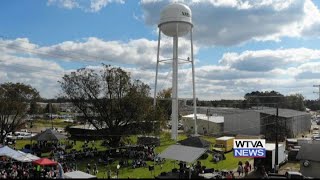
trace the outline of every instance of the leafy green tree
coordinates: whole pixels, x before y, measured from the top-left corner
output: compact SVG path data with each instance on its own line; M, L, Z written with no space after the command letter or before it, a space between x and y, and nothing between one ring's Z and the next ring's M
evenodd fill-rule
M277 104L282 104L280 103L284 102L285 96L275 91L267 91L263 92L257 91L253 91L253 92L245 94L245 96L244 97L248 105L248 107L253 106L265 106L274 107L276 103Z
M304 103L306 107L313 111L315 111L320 110L320 104L319 100L305 100Z
M68 99L72 102L74 106L78 108L88 122L93 125L96 129L100 130L98 135L109 142L109 145L114 146L118 145L122 136L134 133L140 133L141 131L145 131L144 126L138 126L137 124L153 120L148 118L152 108L152 99L149 97L150 93L150 87L139 80L132 80L129 73L120 68L113 67L109 65L103 65L103 68L99 71L87 68L83 68L65 75L59 83L67 99Z
M305 111L306 108L304 104L304 97L300 94L294 94L292 95L286 96L285 99L285 107L291 109L302 111Z
M157 97L157 103L158 109L161 113L163 116L163 121L161 122L166 122L170 119L172 112L172 103L171 99L172 95L172 88L167 88L169 89L164 89L158 92Z
M0 143L3 143L4 139L8 133L13 132L23 123L25 116L28 110L28 104L37 100L40 98L39 92L34 88L29 85L26 85L22 83L15 83L7 82L9 83L0 84Z

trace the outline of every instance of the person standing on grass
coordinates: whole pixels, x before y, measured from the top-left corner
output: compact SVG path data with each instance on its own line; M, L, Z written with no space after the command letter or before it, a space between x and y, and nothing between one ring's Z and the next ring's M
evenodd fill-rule
M96 176L98 172L97 165L95 162L93 169L94 176L95 174Z
M109 180L111 177L111 170L109 169L107 173L107 176Z
M250 163L246 162L244 167L245 177L248 175L249 169L249 164Z
M239 176L242 175L243 171L243 168L242 163L240 160L238 163L237 173L238 171Z

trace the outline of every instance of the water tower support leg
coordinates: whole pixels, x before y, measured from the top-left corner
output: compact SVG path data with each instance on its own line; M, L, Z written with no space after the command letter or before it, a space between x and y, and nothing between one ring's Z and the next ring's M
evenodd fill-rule
M172 126L171 128L172 132L171 137L173 140L177 140L178 133L177 129L178 123L178 84L178 36L174 36L173 39L173 69L172 88Z
M157 51L157 55L156 70L155 82L154 95L154 100L153 104L156 111L156 104L157 96L156 98L157 94L156 95L157 91L157 85L158 75L159 61L159 57L160 45L161 35L161 31L159 27L158 43Z
M160 45L161 35L161 31L159 27L158 31L159 30L158 40L157 55L156 70L155 82L154 93L154 100L153 104L154 108L154 117L155 117L153 121L153 129L154 133L156 132L155 129L154 125L154 121L156 121L156 109L157 93L157 85L158 75L159 61ZM160 129L160 126L159 127Z
M195 126L194 124L195 135L198 135L197 120L197 108L196 99L195 82L195 77L194 62L193 47L193 43L192 30L193 32L192 28L190 32L191 48L191 55L192 71L192 78L193 94L193 100L194 114L194 118Z

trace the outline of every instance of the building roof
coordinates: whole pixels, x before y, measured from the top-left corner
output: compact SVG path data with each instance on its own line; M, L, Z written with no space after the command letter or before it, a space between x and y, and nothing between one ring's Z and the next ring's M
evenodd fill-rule
M305 160L320 161L320 155L319 157L320 148L320 144L316 144L312 143L314 144L303 144L300 149L298 153L296 158L299 160Z
M31 138L32 140L43 141L59 141L60 139L64 139L68 138L64 135L52 129L46 129L45 131L40 133L36 135Z
M222 116L208 116L205 114L197 114L197 119L199 119L207 121L209 120L210 122L217 123L224 123L224 117ZM194 114L190 114L182 117L185 118L189 118L193 119L194 118Z
M96 128L91 124L84 124L82 125L78 125L72 126L69 128L81 129L92 130L96 130Z
M275 150L275 143L267 143L264 145L266 145L265 149L268 151L272 151ZM283 146L284 145L279 143L278 146L279 147Z
M209 148L210 144L210 142L203 139L199 137L190 137L188 138L177 142L181 144L181 145L194 147L205 148Z
M216 138L216 140L225 140L234 139L234 137L224 136L222 137Z
M201 148L192 147L188 146L176 145L172 145L170 146L160 154L159 155L160 158L170 159L175 160L192 163L193 162L194 162L200 157L207 151L207 149Z
M309 115L309 113L301 111L294 110L290 109L284 109L280 108L278 109L279 117L283 117L287 118L294 117L298 116ZM254 109L254 111L270 115L276 115L276 108L264 107L258 107L261 109Z

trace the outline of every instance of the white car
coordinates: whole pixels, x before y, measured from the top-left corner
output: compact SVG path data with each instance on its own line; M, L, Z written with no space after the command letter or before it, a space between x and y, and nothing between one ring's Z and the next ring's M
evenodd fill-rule
M70 119L64 119L64 122L74 123L74 120Z
M312 136L312 139L316 140L320 140L320 135L319 134L317 135Z
M16 137L16 139L28 139L36 135L28 132L16 132L14 133Z

